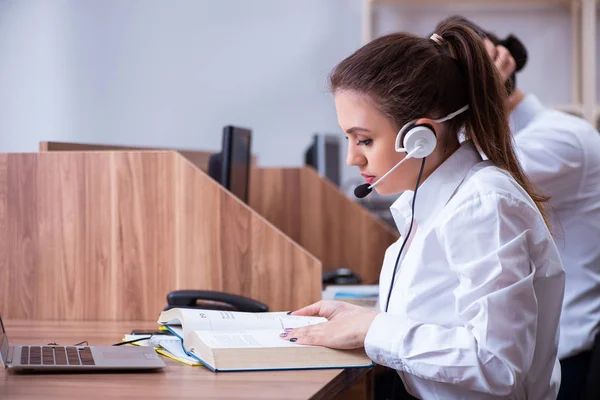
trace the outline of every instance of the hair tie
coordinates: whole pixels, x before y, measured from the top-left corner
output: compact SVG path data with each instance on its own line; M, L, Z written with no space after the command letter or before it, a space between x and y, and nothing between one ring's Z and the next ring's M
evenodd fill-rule
M431 35L430 39L434 41L436 43L441 46L445 43L445 39L441 36L436 33L435 33Z

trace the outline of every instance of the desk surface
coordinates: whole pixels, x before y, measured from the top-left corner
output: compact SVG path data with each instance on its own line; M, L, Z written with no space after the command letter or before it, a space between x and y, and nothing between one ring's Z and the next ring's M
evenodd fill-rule
M161 372L139 373L51 374L12 374L0 369L0 399L89 399L98 398L161 399L173 398L180 399L287 399L331 399L342 393L365 374L369 369L285 371L220 373L213 373L202 367L191 367L163 357L168 367ZM50 342L67 345L87 340L90 345L109 345L120 341L123 334L134 328L145 329L156 328L156 323L146 322L21 321L9 320L4 322L10 344L46 344Z

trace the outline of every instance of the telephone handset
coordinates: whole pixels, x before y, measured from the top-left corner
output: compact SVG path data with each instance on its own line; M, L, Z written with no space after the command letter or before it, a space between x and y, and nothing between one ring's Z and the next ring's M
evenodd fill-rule
M164 310L175 308L198 308L249 312L267 312L269 307L265 304L253 299L239 295L216 291L198 290L175 290L167 294L167 305Z

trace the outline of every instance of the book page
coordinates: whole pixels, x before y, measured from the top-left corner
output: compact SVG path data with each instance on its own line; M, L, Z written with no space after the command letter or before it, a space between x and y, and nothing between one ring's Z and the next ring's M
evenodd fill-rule
M326 322L327 320L321 317L309 317L288 315L284 312L250 313L213 310L189 309L181 309L182 317L185 322L183 326L185 334L194 331L208 331L250 329L272 329L282 331L287 328L293 328Z
M157 352L173 359L189 365L202 365L196 359L187 355L182 345L182 342L180 338L176 336L166 335L154 335L152 338L135 342L134 345L143 346L149 346L154 347ZM123 340L128 341L147 337L150 335L137 335L125 334Z
M201 363L196 359L188 355L185 351L180 340L176 341L164 341L160 344L162 348L167 351L170 357L176 360L189 365L201 365Z
M239 330L237 331L197 331L192 334L199 336L197 337L209 347L214 348L267 348L296 347L301 346L283 339L279 336L281 332L280 330ZM188 350L193 351L193 349Z
M171 325L168 329L174 334L174 336L181 340L185 337L185 332L184 332L182 327L180 326L175 326Z

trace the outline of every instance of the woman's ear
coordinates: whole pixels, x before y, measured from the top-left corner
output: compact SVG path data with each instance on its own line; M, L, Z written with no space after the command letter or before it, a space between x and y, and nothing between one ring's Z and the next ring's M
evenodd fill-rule
M421 124L425 124L430 125L434 130L434 134L435 132L437 136L437 134L441 125L434 120L429 118L422 118L418 120L417 120L415 124L419 125Z

